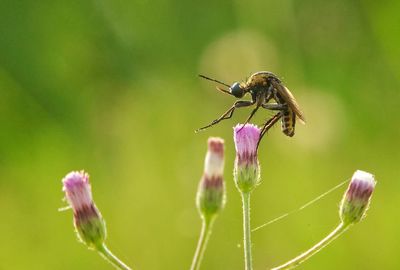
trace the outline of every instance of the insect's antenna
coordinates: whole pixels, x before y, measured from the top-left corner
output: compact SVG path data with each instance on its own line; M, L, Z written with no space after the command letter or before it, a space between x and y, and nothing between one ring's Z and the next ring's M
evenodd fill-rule
M222 82L215 79L210 78L206 76L199 74L198 76L205 79L221 84L229 88L230 88L230 85L227 84Z

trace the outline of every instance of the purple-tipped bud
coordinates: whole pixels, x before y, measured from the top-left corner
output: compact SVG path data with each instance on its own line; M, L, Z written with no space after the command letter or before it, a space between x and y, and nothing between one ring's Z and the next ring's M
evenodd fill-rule
M234 129L234 137L236 152L236 157L234 171L234 177L237 188L242 192L251 192L256 186L260 180L260 168L258 160L257 151L257 145L259 140L260 134L260 129L256 125L248 124L244 125L238 124Z
M95 205L92 199L91 187L89 181L89 175L83 171L79 172L72 172L66 175L62 181L63 183L63 191L65 192L66 198L72 209L74 214L74 225L79 239L91 248L99 247L103 244L106 237L106 230L105 223L99 211Z
M210 219L224 207L225 199L225 190L223 178L224 160L224 141L219 138L208 138L208 149L205 160L204 172L199 184L196 201L200 213L203 219Z
M371 197L376 184L376 182L373 175L364 171L358 170L354 173L348 188L342 200L340 207L340 217L343 223L348 225L358 222L365 217L367 210L369 206Z

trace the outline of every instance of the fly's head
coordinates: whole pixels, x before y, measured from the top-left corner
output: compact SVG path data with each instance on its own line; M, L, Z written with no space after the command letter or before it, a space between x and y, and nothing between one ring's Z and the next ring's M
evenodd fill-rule
M245 95L246 91L244 87L238 82L236 82L232 84L232 86L228 89L230 89L230 93L236 97L237 98L241 98Z

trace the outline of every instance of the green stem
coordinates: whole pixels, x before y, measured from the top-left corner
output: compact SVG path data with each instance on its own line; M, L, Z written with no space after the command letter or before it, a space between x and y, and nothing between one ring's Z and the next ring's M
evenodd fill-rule
M251 246L252 246L251 242L251 238L250 217L250 192L242 192L243 214L243 219L244 241L244 249L245 265L245 269L248 270L252 270L252 263Z
M115 268L125 270L131 270L131 268L130 268L126 265L119 259L109 250L105 244L102 244L101 246L97 248L97 250L103 258L113 265Z
M346 224L340 223L331 233L318 243L308 250L297 257L280 266L274 268L271 270L281 270L290 269L294 268L314 255L325 247L338 237L349 228L350 224L344 225Z
M208 240L211 234L212 224L213 226L214 218L212 217L210 218L203 218L202 227L197 247L193 259L192 264L190 269L192 270L196 270L200 269L201 262L207 245Z

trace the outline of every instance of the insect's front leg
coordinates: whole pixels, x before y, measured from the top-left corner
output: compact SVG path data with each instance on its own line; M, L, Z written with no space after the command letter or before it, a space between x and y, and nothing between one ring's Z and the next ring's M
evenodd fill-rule
M245 107L250 106L254 104L254 101L236 101L233 106L229 109L222 115L217 119L213 120L209 125L203 127L196 130L196 132L198 132L214 125L218 123L223 120L231 118L236 108Z

